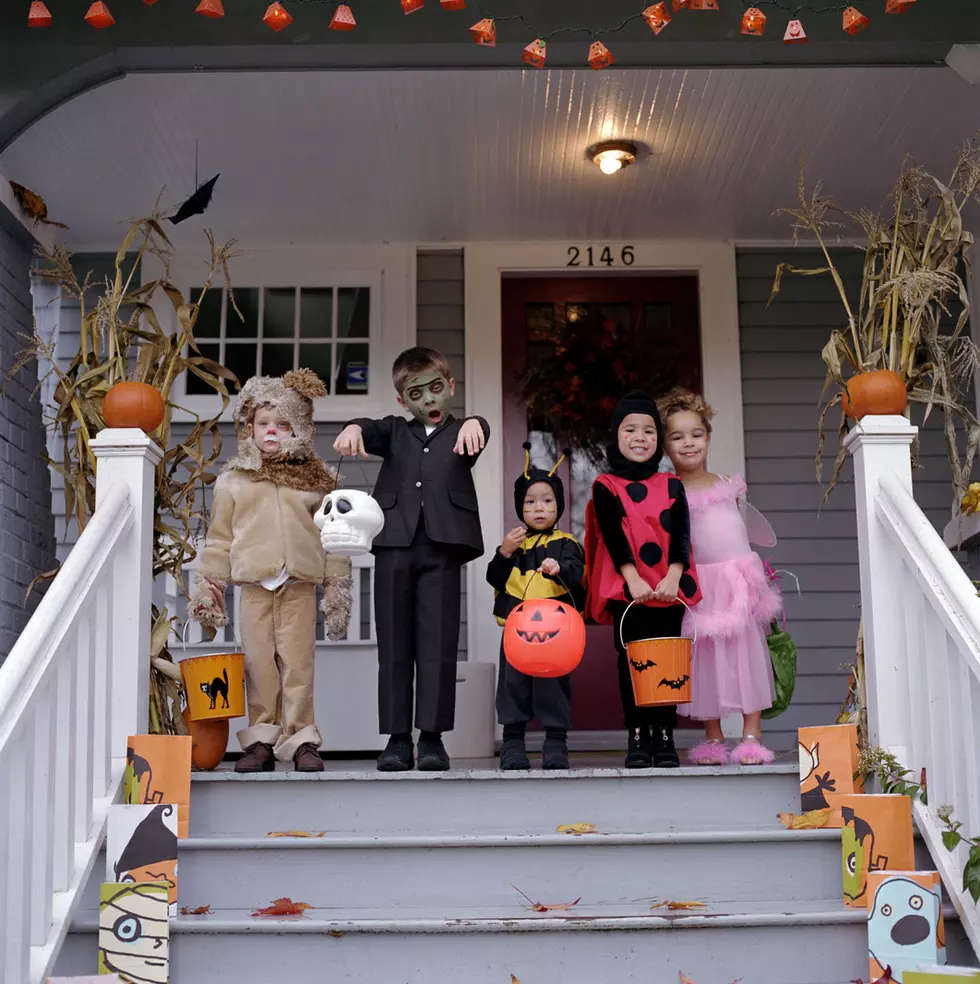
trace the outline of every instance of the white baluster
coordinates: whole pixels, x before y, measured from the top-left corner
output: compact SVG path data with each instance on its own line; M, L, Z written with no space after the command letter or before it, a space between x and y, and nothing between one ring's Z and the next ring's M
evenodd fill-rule
M85 843L89 838L93 822L93 803L95 784L94 769L95 755L94 751L95 721L93 710L95 702L95 681L92 618L95 612L88 612L79 623L77 641L78 648L75 687L78 725L75 748L76 794L76 814L75 837L76 841Z
M28 873L29 836L32 820L31 809L33 805L33 743L26 740L32 726L32 715L28 711L8 744L5 774L5 789L21 792L6 798L6 843L3 847L3 858L6 880L6 893L2 947L0 954L1 982L25 982L29 980L29 907L24 904L29 892Z
M112 711L111 689L112 681L108 672L110 649L115 635L108 620L107 592L114 588L114 579L103 579L94 590L92 602L92 617L90 621L90 636L94 689L92 710L93 724L92 742L94 795L97 799L106 796L111 772L109 736L111 732L110 715Z
M74 869L76 833L75 823L76 809L76 776L78 765L77 744L81 735L77 726L77 703L75 699L78 678L76 654L79 639L84 622L78 619L72 634L73 644L68 642L56 656L56 677L54 759L54 788L52 804L52 818L54 834L54 848L52 878L54 891L66 891L70 885Z
M899 681L899 688L907 700L909 729L908 760L909 766L920 768L926 765L925 751L927 723L927 704L924 698L923 662L913 657L921 643L921 635L925 605L924 598L908 567L903 562L901 581L904 605L905 638L906 646L902 668L905 677Z
M58 752L55 742L55 720L54 707L55 685L54 673L49 673L47 681L37 690L32 739L34 748L32 828L31 833L29 895L30 942L32 946L44 946L52 929L52 907L55 819L53 814L55 769L53 759Z

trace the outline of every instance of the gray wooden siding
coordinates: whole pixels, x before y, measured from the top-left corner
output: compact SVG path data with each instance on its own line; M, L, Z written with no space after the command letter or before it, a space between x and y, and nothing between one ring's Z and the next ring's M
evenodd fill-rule
M820 353L831 329L845 324L840 299L829 277L786 277L779 296L766 308L777 264L785 260L806 268L822 265L818 252L788 247L738 250L737 261L747 479L750 500L771 522L780 541L772 551L759 551L776 566L792 570L799 578L802 596L797 596L790 580L783 581L789 630L799 646L798 679L795 699L789 710L764 726L775 748L792 748L797 727L832 723L846 692L846 672L840 665L853 660L859 617L859 583L853 479L850 462L845 465L841 481L821 511L822 492L815 479L814 460L817 444L817 406L826 372ZM952 494L939 420L934 418L922 435L919 471L915 474L915 498L939 530L948 520ZM857 251L834 251L850 296L858 293L862 258ZM839 414L835 409L828 418L824 474L830 476L836 451ZM913 421L921 417L913 407Z

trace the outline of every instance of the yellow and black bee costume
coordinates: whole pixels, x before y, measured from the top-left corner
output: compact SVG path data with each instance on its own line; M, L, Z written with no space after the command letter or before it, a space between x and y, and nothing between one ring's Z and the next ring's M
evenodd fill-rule
M541 531L529 530L519 547L511 557L504 557L498 548L487 568L487 581L495 590L494 614L499 625L503 625L509 613L526 598L553 598L580 609L584 600L585 560L584 550L575 537L556 528L565 508L564 487L556 471L568 453L563 454L550 471L530 467L530 443L525 443L525 468L514 484L514 502L517 515L523 520L525 496L532 485L543 481L552 488L556 503L556 525ZM547 679L530 677L515 669L507 662L501 646L496 705L499 721L504 727L500 764L504 770L528 769L529 764L524 747L526 724L536 717L546 733L542 764L544 768L568 768L566 737L570 722L571 692L569 676ZM547 557L556 560L561 568L557 577L535 573Z

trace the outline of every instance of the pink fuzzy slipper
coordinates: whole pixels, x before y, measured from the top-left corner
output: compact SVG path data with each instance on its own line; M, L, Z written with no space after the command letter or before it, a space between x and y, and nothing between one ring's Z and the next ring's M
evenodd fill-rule
M723 740L713 739L715 740L704 740L691 749L688 755L689 761L698 765L724 765L728 763L729 757L727 749Z
M743 737L743 739L733 750L730 757L731 763L739 765L768 765L772 763L775 756L773 752L761 743L757 737L749 735Z

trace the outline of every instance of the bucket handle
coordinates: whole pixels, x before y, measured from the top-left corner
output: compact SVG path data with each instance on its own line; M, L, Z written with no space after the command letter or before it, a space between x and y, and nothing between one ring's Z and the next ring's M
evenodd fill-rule
M574 596L568 585L563 579L560 574L552 575L547 575L537 570L533 570L525 585L521 600L522 603L526 600L528 591L535 575L545 578L550 577L559 582L565 591L571 601L571 605L578 611L578 607L574 600ZM559 559L564 551L565 544L563 541L559 547Z
M237 650L241 652L240 623L239 612L235 611L233 621L233 640ZM192 619L188 616L185 618L181 634L181 648L182 654L186 655L186 649L187 645L186 638L187 632Z
M629 610L638 602L630 601L625 610L619 624L619 636L620 642L624 650L626 651L627 645L623 637L623 625ZM683 605L691 615L694 629L694 636L692 640L692 646L697 642L697 633L696 618L693 610L684 600L678 597L678 601Z

